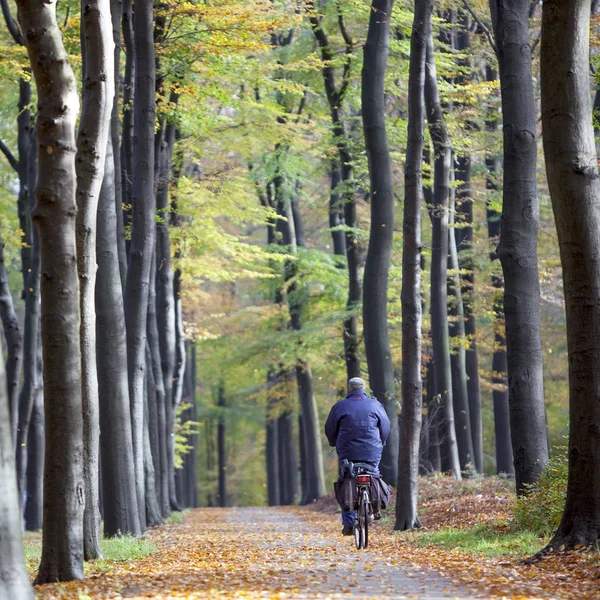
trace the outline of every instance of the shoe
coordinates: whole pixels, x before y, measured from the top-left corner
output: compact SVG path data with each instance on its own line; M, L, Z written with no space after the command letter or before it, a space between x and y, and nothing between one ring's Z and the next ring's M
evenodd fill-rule
M344 525L342 531L342 535L345 536L350 536L354 534L354 526L350 525Z
M381 512L379 511L377 511L373 513L374 520L380 520L381 518Z

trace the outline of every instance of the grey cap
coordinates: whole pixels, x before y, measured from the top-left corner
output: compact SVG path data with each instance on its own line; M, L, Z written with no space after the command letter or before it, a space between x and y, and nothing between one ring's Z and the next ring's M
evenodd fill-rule
M365 382L362 378L358 377L354 377L349 380L348 385L349 390L359 389L364 390L366 390L366 384Z

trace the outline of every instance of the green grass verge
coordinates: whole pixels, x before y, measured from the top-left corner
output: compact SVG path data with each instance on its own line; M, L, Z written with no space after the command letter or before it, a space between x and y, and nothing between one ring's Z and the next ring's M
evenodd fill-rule
M172 512L170 516L165 519L165 524L177 524L182 522L189 512L190 509L183 509L185 510Z
M544 546L544 542L535 533L528 531L513 531L505 529L493 524L477 525L470 530L450 529L430 532L424 531L406 534L412 542L419 546L434 546L476 553L492 558L505 557L527 557L535 554Z
M96 570L103 571L108 571L114 563L132 560L140 559L157 551L157 546L143 538L135 538L131 536L121 536L112 538L101 539L101 547L103 558L85 564ZM23 539L26 566L31 577L37 572L41 556L42 544L42 532L26 532Z

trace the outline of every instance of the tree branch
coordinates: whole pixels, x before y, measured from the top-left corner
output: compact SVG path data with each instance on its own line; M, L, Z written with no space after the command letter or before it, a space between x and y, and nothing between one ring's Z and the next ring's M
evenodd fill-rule
M488 27L483 22L476 13L471 6L468 0L463 0L463 3L466 9L471 15L476 22L486 35L491 46L495 53L497 51L495 42L492 33Z
M8 4L8 0L0 0L0 4L8 30L13 39L17 45L23 46L25 45L24 40L18 22L13 18Z
M18 173L18 161L10 150L0 138L0 150L4 154L10 165Z
M346 28L343 15L339 1L337 2L338 22L340 30L346 46L346 58L340 88L338 92L338 103L341 103L350 81L350 73L353 55L353 41L349 33Z

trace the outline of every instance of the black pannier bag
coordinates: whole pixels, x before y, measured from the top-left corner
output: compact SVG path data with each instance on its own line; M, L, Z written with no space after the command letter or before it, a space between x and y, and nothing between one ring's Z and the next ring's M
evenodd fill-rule
M334 482L334 490L336 499L342 510L347 511L353 510L357 508L358 494L356 480L352 478L344 478L344 479Z
M386 509L390 502L391 494L391 489L384 480L379 477L371 476L371 497L374 509Z

